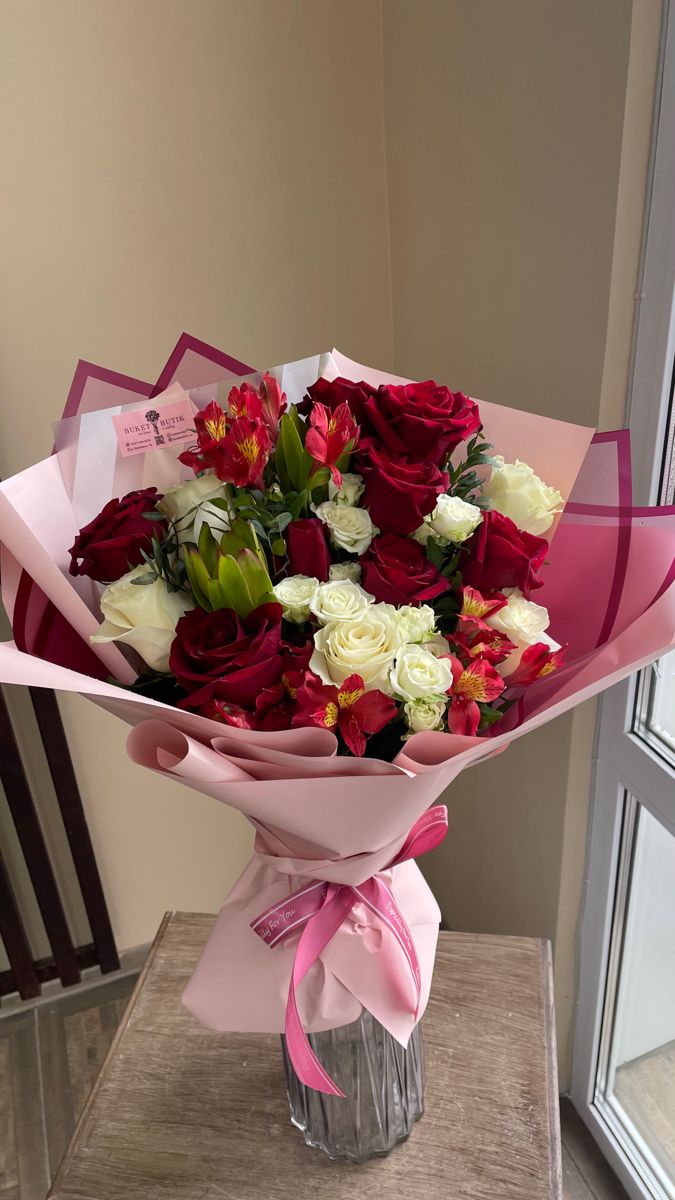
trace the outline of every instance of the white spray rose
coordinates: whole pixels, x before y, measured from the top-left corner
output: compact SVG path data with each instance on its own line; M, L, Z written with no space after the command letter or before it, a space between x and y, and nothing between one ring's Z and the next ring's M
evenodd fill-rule
M553 650L559 649L559 645L546 634L550 618L546 608L524 598L521 591L516 588L507 588L502 592L508 599L507 605L486 619L486 623L506 636L517 648L501 663L496 666L496 670L504 677L510 675L519 665L523 652L528 646L544 642Z
M360 616L374 601L374 597L351 580L333 580L319 585L310 602L310 610L321 624L337 620L353 620Z
M424 524L412 534L418 542L425 544L431 536L442 544L453 543L462 543L472 535L483 519L481 509L459 497L443 494L439 496L435 510L424 519Z
M413 643L425 641L433 632L435 624L435 612L429 605L422 605L418 607L407 605L394 609L402 643Z
M340 685L350 674L357 673L363 678L366 691L378 689L388 694L391 690L388 675L400 642L396 623L382 605L370 605L357 619L346 621L331 621L314 634L315 649L309 664L311 669L327 684Z
M444 657L450 654L450 646L448 640L442 634L438 633L427 639L422 644L424 649L438 658Z
M359 583L361 576L361 567L359 563L347 561L347 562L332 564L329 568L329 579L332 581L349 580L355 583Z
M194 600L181 592L170 592L161 577L148 584L137 584L133 581L149 574L149 569L145 564L141 564L104 589L100 599L100 605L104 620L98 632L89 639L95 643L119 641L134 648L152 671L169 672L168 660L177 622L186 612L194 607Z
M328 484L328 490L329 500L352 506L356 505L365 488L362 477L355 473L342 473L342 482L339 489L331 479Z
M398 651L390 673L390 680L393 693L406 701L413 701L431 696L440 697L447 693L453 682L452 670L447 659L438 658L424 647L414 644L405 644Z
M442 729L448 702L446 697L429 697L422 699L406 702L403 707L404 716L410 733Z
M331 543L351 553L361 555L368 547L372 539L378 531L373 525L367 510L332 501L326 501L316 507L316 515L327 526Z
M563 510L564 502L559 491L547 485L537 476L529 465L518 460L511 464L505 462L502 456L495 456L495 464L490 477L483 488L483 494L494 509L511 519L523 531L539 536L543 535L551 526L555 514Z
M226 510L212 503L213 499L226 499L226 492L222 483L213 473L194 478L179 486L168 489L157 505L158 510L168 516L176 528L180 545L189 541L198 542L200 529L205 522L216 538L230 528L230 518Z
M276 600L282 605L284 618L291 622L301 624L309 619L310 611L310 606L320 582L315 578L299 574L284 578L272 588Z

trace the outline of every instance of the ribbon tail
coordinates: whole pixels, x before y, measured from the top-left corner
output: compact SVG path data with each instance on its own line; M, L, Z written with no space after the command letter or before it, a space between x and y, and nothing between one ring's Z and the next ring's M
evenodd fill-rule
M344 1098L344 1094L324 1069L312 1048L303 1027L297 1007L296 990L302 980L336 932L353 906L354 896L349 887L341 887L329 897L324 905L305 925L297 947L290 981L285 1022L285 1035L289 1058L299 1079L304 1085L328 1095Z
M376 877L372 877L359 887L354 887L353 892L373 913L389 932L398 946L408 967L414 985L415 1003L411 1010L417 1020L421 998L421 972L416 948L408 925L395 902L392 892L384 882Z

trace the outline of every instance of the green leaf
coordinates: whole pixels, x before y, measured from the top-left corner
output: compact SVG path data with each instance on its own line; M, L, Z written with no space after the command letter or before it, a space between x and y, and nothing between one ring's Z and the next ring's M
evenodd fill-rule
M212 605L209 598L208 586L211 581L209 574L202 559L197 551L187 550L184 559L186 572L194 595L197 602L200 606L208 611L212 611Z
M268 541L268 536L267 531L261 522L256 519L252 519L251 524L255 531L259 539L262 539L262 541Z
M145 575L135 578L131 581L132 585L139 586L145 586L156 582L158 577L153 571Z
M274 540L271 544L271 550L272 554L279 558L286 556L286 543L284 539L280 537L280 538Z
M443 547L441 547L439 543L432 538L428 538L425 548L427 557L435 567L440 568L443 560Z
M307 423L301 416L296 405L293 404L289 406L288 412L285 414L291 421L295 427L299 435L304 447L304 442L307 429Z
M256 607L262 602L260 597L272 595L272 583L266 567L253 551L243 550L237 557L237 564L244 578L253 602L251 607Z
M308 484L313 495L319 489L326 488L329 480L331 476L330 471L327 467L320 467L312 473L309 479Z
M310 497L308 491L304 490L297 494L291 502L289 506L292 520L297 520L308 506Z
M207 593L209 604L209 608L212 612L229 606L223 600L222 594L217 580L209 579L207 586Z
M218 581L222 602L220 606L234 609L241 616L246 616L254 606L247 582L236 559L228 555L221 557L218 566ZM251 553L249 550L241 553Z
M503 711L493 708L483 702L478 704L481 714L479 728L487 728L493 725L505 716Z
M211 530L205 521L201 527L199 535L198 544L199 554L205 566L208 576L212 575L216 565L218 557L218 546Z
M305 453L299 431L291 414L285 414L280 420L278 443L281 447L286 470L291 484L298 492L305 487L309 473L308 466L312 462L311 457Z

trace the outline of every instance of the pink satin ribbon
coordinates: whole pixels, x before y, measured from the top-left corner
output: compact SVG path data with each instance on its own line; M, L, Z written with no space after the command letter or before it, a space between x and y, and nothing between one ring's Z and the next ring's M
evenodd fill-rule
M412 936L387 884L376 875L357 886L336 884L319 881L305 886L264 911L251 923L251 927L270 949L301 929L291 974L285 1020L285 1034L289 1056L300 1082L318 1091L339 1097L345 1096L322 1066L312 1049L302 1024L297 1007L296 990L314 963L345 920L356 903L364 903L393 938L404 965L404 979L412 979L412 990L404 985L402 1003L409 1005L414 1017L418 1014L421 990L420 968ZM422 815L412 828L401 849L388 867L392 867L430 851L442 841L448 830L447 807L435 806Z

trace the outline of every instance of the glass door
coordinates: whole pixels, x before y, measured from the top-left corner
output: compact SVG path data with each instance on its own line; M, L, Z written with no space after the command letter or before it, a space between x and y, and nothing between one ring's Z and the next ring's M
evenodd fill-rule
M574 1048L572 1098L633 1200L675 1200L675 653L606 695L598 728L595 781L581 940L579 992ZM663 69L631 390L630 416L637 502L664 505L675 504L675 411L673 401L675 345L675 20L671 6L664 19Z

